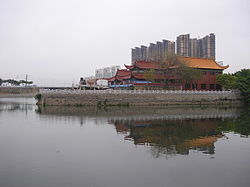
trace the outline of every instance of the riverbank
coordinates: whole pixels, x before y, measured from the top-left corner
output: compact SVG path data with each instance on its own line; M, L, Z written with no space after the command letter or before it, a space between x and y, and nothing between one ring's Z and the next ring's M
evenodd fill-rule
M34 97L38 92L39 94L39 88L33 87L0 87L0 98L11 97Z
M38 101L37 105L62 106L96 106L100 107L113 106L155 106L178 105L242 105L242 98L239 92L223 91L180 91L158 90L58 90L40 90L40 92L37 96Z

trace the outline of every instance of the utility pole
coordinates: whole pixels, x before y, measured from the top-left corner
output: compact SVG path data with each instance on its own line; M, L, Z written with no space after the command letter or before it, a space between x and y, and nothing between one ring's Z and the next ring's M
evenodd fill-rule
M27 87L27 83L28 75L26 73L26 77L25 81L26 79L25 87Z

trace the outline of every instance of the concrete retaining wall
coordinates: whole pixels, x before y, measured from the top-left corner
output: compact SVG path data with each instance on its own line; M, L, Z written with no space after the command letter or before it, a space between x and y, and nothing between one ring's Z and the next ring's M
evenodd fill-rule
M22 96L34 96L39 92L39 88L25 87L0 87L0 97Z
M242 99L239 93L235 92L221 92L217 91L211 92L207 91L205 92L201 92L171 91L173 92L167 91L156 92L150 91L130 91L132 92L124 91L106 91L76 92L72 91L62 92L64 91L58 92L43 91L41 94L41 98L38 104L45 105L60 105L83 106L115 106L119 105L124 106L144 106L177 105L210 105L233 104L241 104Z

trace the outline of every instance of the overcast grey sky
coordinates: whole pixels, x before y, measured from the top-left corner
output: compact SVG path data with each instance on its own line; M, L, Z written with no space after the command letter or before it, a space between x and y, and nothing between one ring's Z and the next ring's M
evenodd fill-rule
M164 39L175 41L177 35L190 33L192 37L204 36L212 32L216 34L216 60L231 66L226 72L234 72L244 68L250 68L250 0L245 0L0 0L0 78L13 78L24 79L26 73L37 85L64 86L70 86L73 81L78 82L80 77L94 75L95 69L112 65L130 64L131 48L141 45L147 45L151 42Z

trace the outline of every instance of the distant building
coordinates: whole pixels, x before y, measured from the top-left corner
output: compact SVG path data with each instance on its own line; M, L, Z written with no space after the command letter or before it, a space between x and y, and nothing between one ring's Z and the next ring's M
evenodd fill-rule
M163 52L163 57L165 60L168 55L172 55L175 54L175 42L174 42L167 40L163 40L162 46L163 44L163 50L162 48Z
M132 48L131 53L131 61L133 65L136 61L141 61L160 62L165 61L169 55L171 55L175 54L179 56L187 57L204 58L214 59L215 61L215 35L212 33L200 39L194 38L190 38L190 34L186 34L180 35L177 38L176 42L173 42L168 40L158 41L155 43L150 43L149 46L144 46Z
M215 59L215 36L212 32L210 35L208 35L201 39L202 43L201 44L202 49L201 52L201 58L208 58Z
M190 38L190 34L182 35L178 36L176 42L177 51L176 54L180 56L188 57L205 58L215 59L215 35L212 33L200 39L192 38Z
M95 72L95 77L98 78L103 78L104 76L104 69L96 69Z
M194 39L190 39L190 43L189 46L190 44L189 56L192 57L200 57L198 51L198 41L195 37Z
M181 35L177 37L176 46L177 44L177 54L178 56L182 56L186 57L190 56L190 34L185 34L187 35Z
M115 75L117 71L118 70L122 68L119 66L110 66L112 67L108 67L97 69L95 71L95 77L98 79L106 78L110 78L114 76L115 76Z
M158 62L162 61L167 58L168 55L175 54L175 42L170 41L166 40L161 41L163 42L157 41L155 45L155 43L149 43L151 44L147 47L148 46L144 46L132 48L131 55L131 59L133 65L136 61L151 61Z

